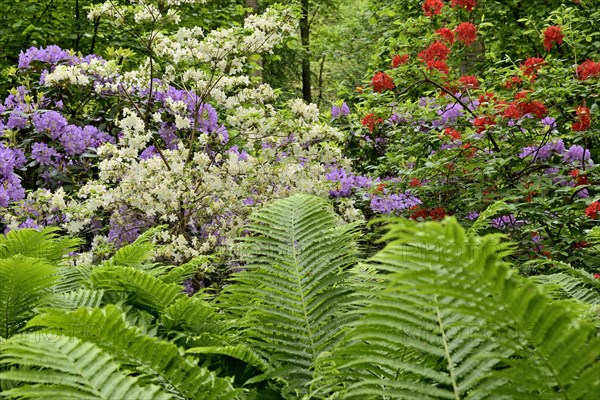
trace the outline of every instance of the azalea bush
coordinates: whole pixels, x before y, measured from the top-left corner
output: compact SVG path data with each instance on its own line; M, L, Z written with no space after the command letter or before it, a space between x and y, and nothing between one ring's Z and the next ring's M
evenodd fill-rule
M487 49L497 46L494 35L487 35L492 26L484 21L484 9L475 1L428 1L420 3L422 16L399 24L402 32L427 31L422 37L401 35L388 49L367 85L356 93L354 112L341 114L335 107L332 113L334 123L348 131L346 148L357 174L331 177L344 190L333 193L343 203L359 204L366 213L391 213L418 220L442 219L447 215L456 215L466 227L476 222L477 230L505 232L521 246L514 256L522 261L548 259L566 261L596 272L599 254L589 251L585 235L598 221L600 193L596 188L600 173L594 161L600 160L598 101L600 85L600 60L596 46L581 38L589 37L587 22L577 17L577 8L563 6L538 18L521 21L525 25L538 28L539 51L515 60L507 57L490 68ZM522 264L529 273L540 273L546 268L535 264Z
M87 239L80 255L80 263L104 258L154 225L165 227L156 240L163 244L155 258L183 262L203 253L221 253L241 231L251 209L269 200L300 191L324 195L334 186L325 176L332 166L348 166L340 151L343 132L319 121L318 107L293 99L280 108L274 89L249 77L249 59L254 53L270 52L295 30L295 11L277 6L246 19L245 25L206 32L199 28L183 28L165 34L163 25L178 22L177 4L189 2L174 2L165 9L144 1L121 6L109 1L90 10L89 18L108 18L121 28L136 25L145 29L140 39L148 51L144 63L132 67L118 61L130 54L123 50L102 57L95 55L84 56L52 46L22 51L14 76L20 83L4 101L1 109L0 132L2 230L55 225Z

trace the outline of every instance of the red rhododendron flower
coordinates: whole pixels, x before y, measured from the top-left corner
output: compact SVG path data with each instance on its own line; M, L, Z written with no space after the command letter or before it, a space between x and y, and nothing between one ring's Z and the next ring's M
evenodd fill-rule
M442 42L437 41L432 43L429 47L419 53L418 56L421 60L425 62L436 61L446 61L451 50Z
M393 68L397 68L400 65L404 64L408 61L409 57L409 54L405 54L403 55L395 55L392 60L392 66Z
M421 219L430 218L438 220L441 220L447 215L444 209L440 207L436 208L430 209L425 208L421 209L416 207L414 212L409 218L414 220Z
M482 116L475 118L473 121L473 125L478 128L476 132L480 133L486 130L488 126L492 126L496 124L493 118L488 116Z
M517 76L514 76L504 83L504 87L507 89L512 89L513 87L517 87L521 85L522 84L522 80L521 78Z
M421 182L418 178L414 178L410 181L409 186L414 187L416 187L421 186Z
M541 119L546 116L548 112L544 104L539 101L533 100L535 101L519 103L519 106L524 114L533 114L536 118Z
M451 137L454 140L460 140L462 137L460 132L452 128L446 128L444 131L444 135L447 136Z
M550 26L544 30L543 34L544 38L544 46L549 52L555 42L559 45L563 43L564 36L561 32L561 26Z
M462 76L459 80L459 81L462 85L464 88L468 88L477 89L479 86L479 82L477 77L475 76Z
M462 147L465 151L465 154L468 158L472 158L475 154L477 149L474 147L472 147L471 143L466 143L462 145Z
M511 103L507 105L504 109L502 116L505 118L519 119L523 117L523 113L521 109L518 105L517 102L511 102Z
M467 9L469 11L473 11L473 10L476 6L476 0L452 0L452 7L463 7Z
M594 220L598 219L598 215L600 212L600 202L596 201L593 201L585 210L585 214L590 218Z
M430 217L435 220L442 220L447 214L443 208L439 207L437 208L433 208L429 213L429 217Z
M582 241L576 242L572 245L574 249L578 249L590 247L589 246L588 242L584 240ZM599 276L598 277L596 279L600 278L600 274L594 274Z
M518 92L517 92L514 97L516 101L517 100L527 99L527 97L533 92L530 90L522 90Z
M589 185L589 181L586 175L581 175L579 169L574 169L569 173L575 181L577 186L585 185Z
M576 75L578 79L583 80L587 79L590 77L596 77L600 76L600 62L595 62L591 60L587 60L578 66L576 71Z
M534 57L525 60L521 67L522 71L523 69L525 75L531 78L531 80L535 80L536 74L539 70L545 63L545 59Z
M367 126L370 132L373 132L376 125L383 123L384 119L376 117L373 113L366 115L361 121L361 122L363 126Z
M476 26L469 22L463 22L456 27L455 30L458 41L466 45L472 44L477 38L477 31Z
M427 64L428 69L435 69L447 75L449 73L449 69L445 61L437 60L433 60L435 61L428 61Z
M380 93L386 90L393 90L395 86L393 82L392 78L383 72L377 72L373 77L371 81L371 86L372 84L374 92Z
M441 14L441 10L444 6L444 2L441 0L425 0L421 8L425 11L425 15L430 17L437 14Z
M594 276L594 279L600 279L600 273L596 273L592 276Z
M487 92L479 96L478 100L480 104L480 106L484 106L489 105L495 98L495 94L493 93Z
M450 44L453 44L455 39L454 32L450 29L446 27L436 29L435 33L442 37L442 40Z
M575 108L576 116L577 114L577 119L572 125L572 130L577 132L586 131L590 127L591 123L590 112L588 108L584 106L579 106Z

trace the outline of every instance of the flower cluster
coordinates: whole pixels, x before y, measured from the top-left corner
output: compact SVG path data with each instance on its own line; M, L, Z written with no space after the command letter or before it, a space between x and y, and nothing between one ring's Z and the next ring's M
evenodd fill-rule
M451 1L452 7L460 7L465 8L470 12L474 10L477 4L476 0L453 0Z
M585 209L585 213L589 218L594 220L598 219L598 215L600 214L600 202L596 201L590 203L588 207Z
M543 33L544 41L543 45L546 50L550 52L555 42L558 46L563 43L564 34L562 34L560 26L551 26L546 28Z
M425 0L422 6L422 8L425 13L425 15L430 17L434 15L437 15L441 14L444 4L443 0Z
M385 73L380 71L375 74L371 80L371 84L374 92L380 93L386 90L394 90L395 86L392 78Z
M477 28L472 23L468 22L461 22L455 29L456 37L458 41L468 46L475 42L477 38Z
M600 77L600 62L595 62L588 59L577 67L576 74L579 79L583 80L587 79L591 77Z
M572 130L576 132L580 132L588 130L591 125L590 111L587 107L583 106L577 106L575 110L577 120L572 125Z

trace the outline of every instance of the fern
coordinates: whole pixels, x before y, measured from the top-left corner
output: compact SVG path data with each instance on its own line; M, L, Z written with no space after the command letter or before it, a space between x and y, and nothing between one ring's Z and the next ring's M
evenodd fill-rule
M76 309L82 307L97 307L101 305L104 294L104 290L95 290L82 288L68 292L62 292L51 295L48 300L48 305L53 308L64 309Z
M13 398L54 399L60 400L67 399L143 399L154 400L173 399L173 396L160 390L158 386L141 384L138 379L127 375L120 371L119 364L114 361L110 355L94 344L82 341L76 338L46 333L42 336L32 333L11 338L0 345L0 365L8 366L19 365L22 369L0 372L0 380L9 380L30 383L4 392L1 395Z
M146 262L151 255L154 249L154 245L151 240L160 228L161 227L156 227L145 232L141 235L133 242L121 248L109 259L102 264L104 266L142 267L141 266L147 267L152 266Z
M568 297L580 302L592 305L600 305L600 284L589 274L579 270L579 274L563 272L547 275L533 276L533 280L545 286L557 286L563 294L559 298ZM575 269L570 269L576 271Z
M67 237L59 237L56 232L58 232L59 228L46 228L41 231L30 229L23 229L10 231L6 236L0 235L0 259L5 259L16 255L20 255L31 258L45 260L50 263L56 264L62 261L67 254L75 250L81 244L80 240Z
M324 200L306 195L296 195L286 199L278 201L254 214L250 228L251 236L243 239L243 253L247 262L246 271L237 274L228 294L220 298L224 306L245 315L245 330L240 334L250 345L269 357L271 363L280 368L281 376L288 381L287 394L294 397L310 392L309 383L314 377L319 356L331 349L344 329L347 319L340 315L349 302L351 291L344 283L349 277L344 270L355 262L352 227L340 225L335 215Z
M498 201L488 207L481 213L477 219L469 229L469 233L476 234L485 229L489 226L491 218L502 212L503 212L509 209L509 205L504 201Z
M589 399L598 393L600 382L600 343L593 326L573 318L565 308L552 302L539 288L525 279L517 277L514 272L502 259L511 249L496 235L481 237L466 234L453 218L441 223L427 223L421 226L401 220L389 226L385 240L392 241L370 261L369 265L380 272L380 290L363 311L363 316L334 353L339 367L334 370L347 378L330 387L344 398L460 399L465 398L500 398Z
M186 399L223 399L234 398L236 394L231 385L230 380L220 378L206 369L198 367L193 361L185 357L176 345L145 334L134 327L126 325L124 314L115 306L109 305L102 309L80 309L69 312L54 310L48 311L34 318L29 322L28 327L45 329L49 332L58 333L93 343L111 355L115 361L153 383L161 385L169 392ZM43 330L40 335L46 335Z
M50 294L50 290L56 280L56 267L45 261L19 255L14 255L9 258L0 260L0 337L7 338L18 332L29 318L33 315L33 310L37 307L44 304Z
M177 300L186 297L182 292L181 286L174 284L166 284L149 273L142 270L131 267L111 266L96 268L90 276L92 284L95 289L102 289L108 291L127 293L127 302L139 308L157 315L164 312L167 307Z

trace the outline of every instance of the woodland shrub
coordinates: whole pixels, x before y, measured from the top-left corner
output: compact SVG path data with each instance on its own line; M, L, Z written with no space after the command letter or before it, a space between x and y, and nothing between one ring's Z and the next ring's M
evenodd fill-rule
M385 39L386 45L368 86L357 90L351 115L341 117L336 109L334 124L347 131L346 155L354 160L352 180L342 173L330 177L343 191L334 192L343 204L361 208L367 216L377 213L390 213L418 220L441 219L448 215L454 215L468 228L488 206L494 214L488 226L479 226L487 232L505 232L520 246L515 254L523 268L534 274L546 271L544 266L524 262L531 260L559 260L598 272L598 253L589 248L586 235L597 224L600 194L598 190L600 150L599 131L600 56L594 43L597 33L589 30L589 21L579 16L585 5L562 5L540 17L525 18L519 23L531 29L521 34L537 40L539 50L516 59L490 52L504 46L501 26L494 20L488 20L488 2L462 1L426 1L421 3L423 15L398 22ZM419 199L419 203L406 200L407 193ZM382 200L374 205L371 200L374 196ZM406 33L423 32L420 36Z
M14 76L22 84L11 91L0 107L0 156L3 161L0 176L0 203L3 229L57 226L87 239L88 245L79 257L86 262L103 259L153 225L166 226L157 239L163 244L156 257L182 262L201 254L222 252L240 232L250 211L263 202L299 191L325 195L333 186L325 177L330 165L349 166L340 153L341 131L320 122L318 109L299 100L290 100L284 108L277 105L277 91L249 77L249 64L252 54L270 51L294 31L296 18L292 9L273 7L261 15L248 16L244 25L205 32L197 27L164 33L163 25L177 23L179 16L176 3L136 2L122 6L110 1L92 8L88 17L109 20L121 29L132 29L147 53L145 62L132 68L123 49L103 57L92 55L85 57L53 46L23 50Z

